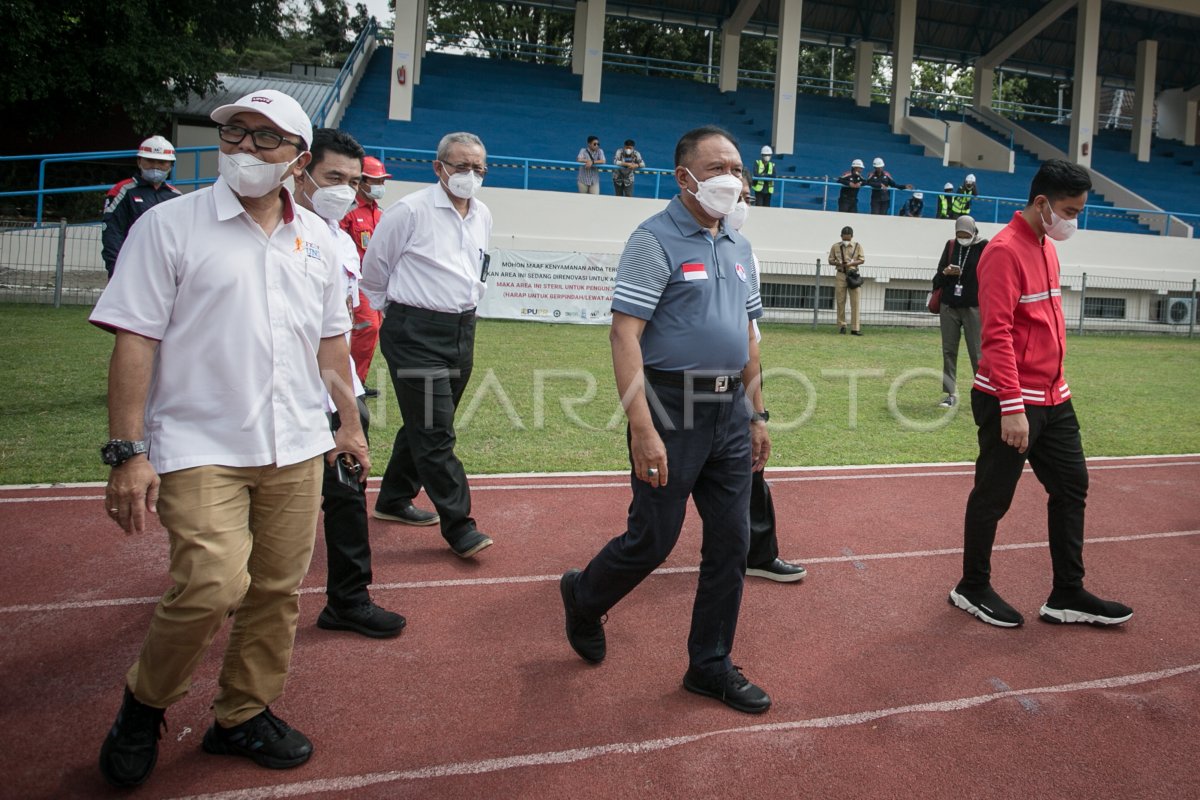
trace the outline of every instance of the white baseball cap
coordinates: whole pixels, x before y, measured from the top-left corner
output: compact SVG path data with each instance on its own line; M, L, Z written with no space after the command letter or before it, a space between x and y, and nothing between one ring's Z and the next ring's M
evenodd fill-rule
M306 112L294 98L282 92L271 89L262 89L246 95L234 103L221 106L212 111L210 117L219 124L226 124L235 115L240 112L253 112L262 114L283 131L300 137L303 141L305 151L311 146L313 135L312 124Z
M885 166L885 164L882 158L876 157L873 161L873 168L881 168Z
M771 155L773 152L769 145L763 145L760 151L760 155Z
M970 183L976 183L976 176L973 174L968 174L965 179L965 182Z
M154 160L169 161L177 161L175 151L171 142L161 135L155 135L145 140L139 145L137 153L138 157Z

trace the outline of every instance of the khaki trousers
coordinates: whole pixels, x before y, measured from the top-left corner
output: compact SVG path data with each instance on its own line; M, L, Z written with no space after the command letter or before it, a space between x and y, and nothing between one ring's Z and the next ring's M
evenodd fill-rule
M283 468L203 466L164 474L156 510L168 532L170 547L170 575L174 584L157 604L140 656L127 675L127 684L138 701L164 709L187 694L193 672L227 617L235 617L219 680L219 690L212 707L218 723L228 728L252 718L282 694L291 657L299 609L299 588L311 558L321 497L322 456Z
M845 307L848 293L851 307L851 330L860 331L859 299L861 287L854 289L847 289L846 276L844 272L835 272L835 295L837 322L839 328L845 325Z

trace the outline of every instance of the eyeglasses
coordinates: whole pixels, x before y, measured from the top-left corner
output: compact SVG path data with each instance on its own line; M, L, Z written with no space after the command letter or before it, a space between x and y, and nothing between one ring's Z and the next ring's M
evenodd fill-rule
M234 144L240 144L247 135L251 135L255 148L266 150L278 149L284 142L300 150L304 149L303 145L292 141L275 132L268 130L252 130L236 125L219 125L217 129L219 137L223 142Z
M442 164L443 168L453 174L463 173L468 171L472 171L481 178L486 177L489 168L485 165L473 165L468 163L452 164L444 162L438 162Z

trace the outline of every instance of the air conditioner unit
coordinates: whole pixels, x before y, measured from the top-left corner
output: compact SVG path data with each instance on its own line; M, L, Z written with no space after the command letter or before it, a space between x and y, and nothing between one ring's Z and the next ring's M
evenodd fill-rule
M1190 298L1171 298L1167 301L1166 312L1163 320L1169 324L1189 324L1193 321L1195 316L1194 299Z

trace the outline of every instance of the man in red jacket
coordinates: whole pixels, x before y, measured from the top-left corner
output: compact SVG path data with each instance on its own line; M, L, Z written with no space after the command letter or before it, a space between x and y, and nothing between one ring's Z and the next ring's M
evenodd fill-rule
M1120 624L1131 618L1132 608L1096 597L1083 588L1084 511L1089 477L1077 422L1062 368L1066 342L1058 259L1052 240L1063 241L1075 233L1077 215L1083 210L1092 183L1086 168L1061 160L1046 160L1033 179L1027 204L990 243L978 265L982 343L979 367L972 392L972 411L978 428L979 456L965 515L963 576L948 598L951 604L990 624L1007 628L1021 625L1024 618L995 592L990 583L991 553L998 523L1008 510L1027 459L1048 493L1048 528L1054 587L1040 611L1041 620L1057 623Z
M356 207L347 214L340 223L341 228L348 233L356 245L361 262L382 212L378 204L385 194L385 180L391 176L377 158L366 156L363 160L363 179L358 188ZM369 397L378 396L378 389L367 387L369 370L377 345L382 318L382 313L373 309L360 291L359 305L354 309L350 348L359 379L364 385L364 394Z

